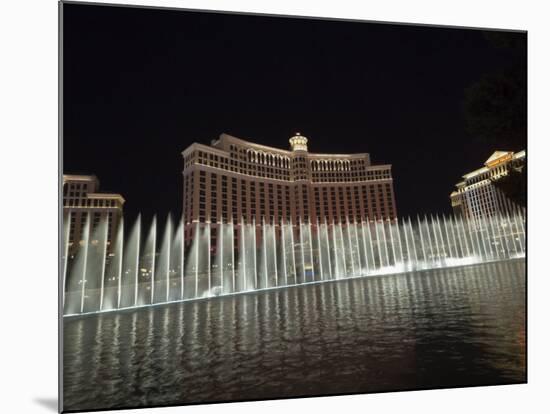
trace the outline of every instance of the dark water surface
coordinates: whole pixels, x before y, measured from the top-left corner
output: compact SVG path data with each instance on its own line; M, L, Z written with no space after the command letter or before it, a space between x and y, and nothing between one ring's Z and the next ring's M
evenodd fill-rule
M433 387L520 383L526 381L525 308L525 262L520 260L442 270L348 280L120 312L64 319L64 410L77 410L300 396L429 388Z

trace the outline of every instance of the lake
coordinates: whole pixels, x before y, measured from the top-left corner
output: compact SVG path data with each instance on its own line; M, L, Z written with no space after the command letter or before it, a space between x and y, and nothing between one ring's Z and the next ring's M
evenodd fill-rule
M335 281L102 314L64 318L64 411L170 405L207 402L421 389L526 382L526 271L524 259L453 268Z

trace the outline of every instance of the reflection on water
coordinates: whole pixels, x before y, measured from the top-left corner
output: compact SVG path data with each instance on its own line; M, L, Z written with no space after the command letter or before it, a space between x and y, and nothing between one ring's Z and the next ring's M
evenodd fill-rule
M158 307L88 316L64 321L64 410L77 410L300 396L489 384L518 383L526 381L525 360L525 263L521 260L389 276L363 278L200 301L179 303Z

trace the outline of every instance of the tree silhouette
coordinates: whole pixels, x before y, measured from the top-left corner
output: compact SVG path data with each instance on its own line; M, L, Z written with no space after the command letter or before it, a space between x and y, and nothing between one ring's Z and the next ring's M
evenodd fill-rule
M501 32L493 31L484 33L484 37L492 46L505 52L510 59L510 64L497 72L487 74L465 90L464 108L467 131L477 138L493 146L495 150L516 151L526 149L527 139L527 80L526 67L527 39L525 33ZM526 206L526 168L511 168L505 177L493 181L494 185L515 203L521 206Z
M465 89L464 109L467 129L469 133L501 150L518 150L525 149L527 134L527 87L526 64L526 35L519 33L491 32L485 32L484 35L487 41L494 47L506 50L510 58L510 65L497 72L488 74Z

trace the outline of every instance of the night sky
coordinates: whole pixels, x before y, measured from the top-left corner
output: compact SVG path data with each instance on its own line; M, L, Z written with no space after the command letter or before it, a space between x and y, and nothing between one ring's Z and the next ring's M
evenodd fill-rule
M482 30L476 30L192 12L172 10L65 4L63 20L64 48L64 132L63 153L64 173L95 174L101 181L101 191L120 192L126 200L125 211L130 218L140 211L147 217L156 213L163 217L170 211L179 217L182 205L182 151L193 142L208 144L223 132L260 144L289 149L288 139L298 130L309 138L309 152L343 153L370 152L372 163L392 163L398 215L403 216L430 213L451 213L449 195L462 175L481 166L494 150L518 150L526 148L522 138L502 149L467 132L464 110L465 89L487 75L512 65L517 57L511 50L493 45ZM512 33L512 37L526 43L525 33Z

